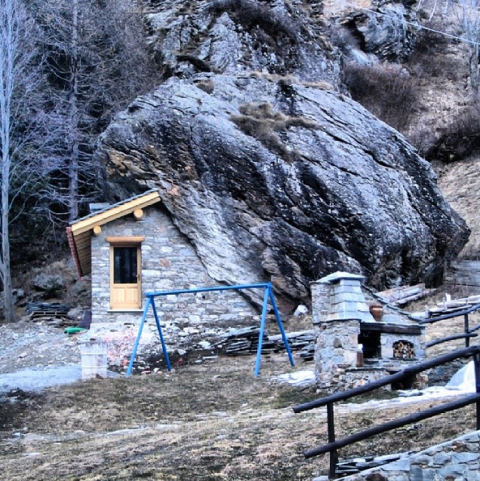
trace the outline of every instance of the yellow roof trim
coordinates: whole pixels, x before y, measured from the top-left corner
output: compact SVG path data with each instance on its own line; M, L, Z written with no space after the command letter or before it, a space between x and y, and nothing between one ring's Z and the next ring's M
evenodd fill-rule
M115 205L97 214L89 216L71 224L72 232L74 236L93 229L96 224L100 226L132 213L137 209L142 209L160 201L160 196L158 191L153 191L144 195L136 197L123 203Z

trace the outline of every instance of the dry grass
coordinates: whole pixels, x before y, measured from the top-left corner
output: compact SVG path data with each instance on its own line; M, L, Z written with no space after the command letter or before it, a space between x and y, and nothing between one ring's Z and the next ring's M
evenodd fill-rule
M239 109L241 115L231 115L231 119L239 128L243 132L247 135L254 137L258 140L267 148L279 154L287 161L293 161L298 158L299 153L288 145L284 143L277 133L281 134L287 131L288 129L297 127L312 130L320 129L320 125L310 119L303 117L288 116L280 112L274 110L270 104L266 103L243 104Z
M168 480L308 480L328 472L328 455L306 460L302 452L327 442L326 409L321 408L298 414L293 413L292 406L323 396L313 387L301 388L279 383L273 379L280 374L313 367L297 359L297 368L290 367L285 353L263 355L260 377L253 377L255 356L223 357L212 363L184 365L171 372L163 371L154 375L112 379L99 379L48 389L37 395L26 394L15 402L0 402L0 462L2 466L2 480L130 480L138 478ZM474 406L384 434L340 450L340 458L416 451L475 429ZM427 401L414 397L409 404L392 404L387 400L397 395L378 391L353 403L338 404L335 409L337 439L369 427L430 407L444 401ZM428 336L452 335L459 321L430 326ZM306 317L286 321L289 331L310 328L310 319ZM432 349L431 356L453 346L442 345Z
M273 376L291 370L283 353L263 357L261 377L253 377L254 357L222 358L211 364L184 366L171 373L163 372L156 375L82 382L61 388L53 388L36 397L27 397L7 413L3 412L7 424L0 433L0 458L4 480L78 479L91 480L121 479L202 480L307 480L327 472L328 456L306 461L302 455L303 451L326 442L326 411L322 408L295 415L291 406L319 397L314 388L296 388L272 381ZM416 450L474 428L473 407L384 435L342 450L341 457ZM365 398L363 404L341 404L336 409L338 438L364 428L420 409L421 402L393 409L374 407Z

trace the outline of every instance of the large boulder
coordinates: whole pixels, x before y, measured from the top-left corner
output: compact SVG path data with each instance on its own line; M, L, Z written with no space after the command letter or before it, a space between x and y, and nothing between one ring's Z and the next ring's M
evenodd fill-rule
M414 50L419 26L416 16L416 11L411 8L413 2L409 0L400 1L378 0L373 2L370 9L361 9L350 13L340 22L351 31L366 54L374 54L380 61L401 62L407 60Z
M362 273L372 287L380 289L422 281L433 284L441 280L446 262L456 256L468 239L469 231L465 223L448 205L439 191L433 170L397 132L378 120L354 101L330 89L329 85L257 73L222 74L202 73L183 79L171 78L154 92L138 99L109 126L100 141L98 155L106 170L106 180L117 199L151 188L159 188L163 202L181 231L192 241L209 272L218 281L237 284L271 280L286 307L308 299L310 282L337 270Z
M174 76L185 78L200 72L214 72L228 74L254 71L271 74L285 75L292 74L311 81L326 80L337 84L339 77L338 51L331 46L325 34L322 0L310 0L307 5L303 0L199 0L194 2L182 0L161 0L145 16L151 34L150 43L165 77Z

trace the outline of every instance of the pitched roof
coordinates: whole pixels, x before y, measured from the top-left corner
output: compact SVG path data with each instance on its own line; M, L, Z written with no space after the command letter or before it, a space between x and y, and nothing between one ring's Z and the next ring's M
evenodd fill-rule
M80 277L91 273L91 236L94 229L99 229L103 225L154 204L160 201L159 191L155 189L130 198L109 206L101 210L72 222L67 228L67 235L70 247L78 273Z

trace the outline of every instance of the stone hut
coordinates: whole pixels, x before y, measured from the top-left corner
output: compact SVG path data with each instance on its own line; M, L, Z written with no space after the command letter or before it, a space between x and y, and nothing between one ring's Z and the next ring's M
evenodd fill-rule
M67 229L70 246L79 276L90 276L92 299L92 325L119 323L126 324L139 322L143 313L146 292L154 292L218 286L218 282L210 276L189 239L180 232L163 206L157 189L145 193L104 208L72 223ZM156 307L162 322L173 320L191 325L223 322L228 325L228 321L248 318L257 314L255 307L235 290L209 293L173 295L159 297Z

